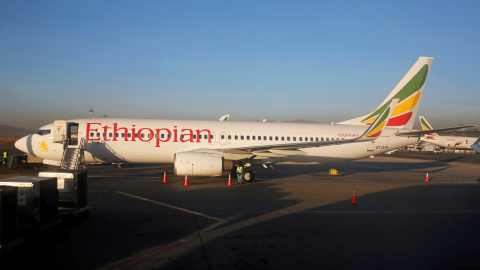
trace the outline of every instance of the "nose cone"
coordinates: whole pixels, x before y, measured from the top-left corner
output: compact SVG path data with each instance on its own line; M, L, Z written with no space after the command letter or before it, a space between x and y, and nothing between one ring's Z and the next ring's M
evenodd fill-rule
M16 141L15 143L15 147L19 150L23 152L31 154L29 151L28 142L28 138L32 135L28 135L28 136L23 137Z

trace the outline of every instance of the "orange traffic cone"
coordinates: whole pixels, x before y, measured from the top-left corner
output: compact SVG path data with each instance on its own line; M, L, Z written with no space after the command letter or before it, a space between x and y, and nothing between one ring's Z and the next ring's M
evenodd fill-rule
M356 199L355 189L353 190L352 205L356 205L357 204Z
M188 186L188 180L187 175L186 173L185 178L184 186Z
M163 183L166 184L167 183L166 180L167 169L165 165L164 177L163 178Z
M429 181L428 171L426 174L426 182L430 182Z
M228 181L228 186L231 186L231 174L229 174Z

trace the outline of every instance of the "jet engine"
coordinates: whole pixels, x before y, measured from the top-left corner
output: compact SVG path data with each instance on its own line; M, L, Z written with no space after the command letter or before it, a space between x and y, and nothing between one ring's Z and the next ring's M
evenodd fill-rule
M174 171L175 175L184 175L207 176L212 176L221 175L223 170L229 170L234 167L232 161L224 160L222 156L217 155L213 154L196 152L180 152L175 154L174 161Z

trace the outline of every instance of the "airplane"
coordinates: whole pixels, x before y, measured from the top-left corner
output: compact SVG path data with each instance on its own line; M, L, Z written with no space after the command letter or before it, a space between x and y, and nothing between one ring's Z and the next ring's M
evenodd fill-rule
M443 147L447 148L464 149L474 149L470 146L477 140L477 137L450 136L441 136L434 132L430 132L424 137L420 138L420 140ZM419 116L420 122L423 130L427 131L429 130L433 130L432 126L428 122L424 116Z
M281 163L298 164L319 164L343 162L381 154L416 142L425 131L412 130L433 57L419 57L418 59L377 108L367 115L334 124L270 122L207 121L104 118L98 119L57 120L53 123L40 127L37 131L18 140L15 145L19 150L44 159L45 164L55 165L66 170L78 169L81 162L173 164L175 175L216 176L241 164L248 168L257 165L270 166ZM243 179L250 182L254 179L253 170L247 169Z

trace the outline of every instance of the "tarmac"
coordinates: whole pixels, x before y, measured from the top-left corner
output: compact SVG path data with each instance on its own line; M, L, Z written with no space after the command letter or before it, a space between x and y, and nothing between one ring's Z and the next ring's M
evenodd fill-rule
M255 182L240 184L233 178L231 187L227 185L228 175L210 178L189 177L186 187L184 177L172 176L172 167L168 167L167 183L163 183L164 165L137 165L120 169L112 166L90 166L89 171L88 204L90 208L88 217L67 218L57 225L30 237L21 245L0 255L1 265L13 265L20 268L37 267L48 269L351 269L480 269L480 155L438 155L418 153L395 152L391 155L385 155L334 165L339 172L340 176L329 176L330 165L279 165L272 168L254 167ZM2 168L0 177L22 174L36 174L36 172L13 172ZM352 204L354 190L357 205Z

